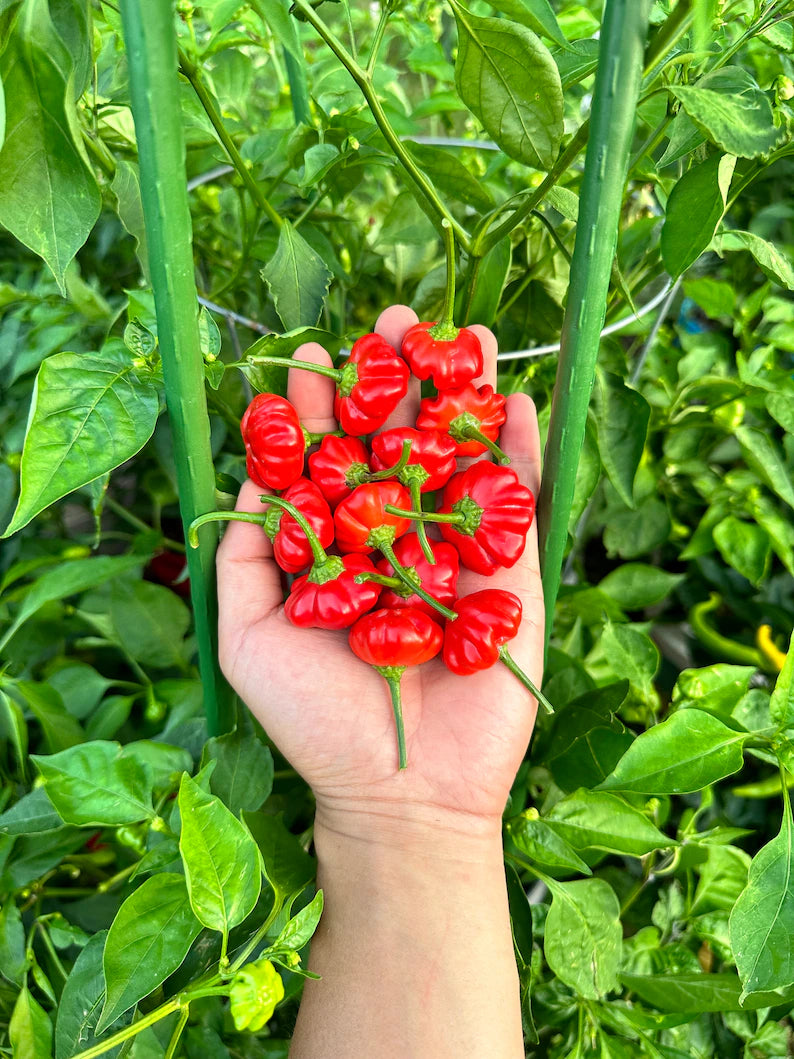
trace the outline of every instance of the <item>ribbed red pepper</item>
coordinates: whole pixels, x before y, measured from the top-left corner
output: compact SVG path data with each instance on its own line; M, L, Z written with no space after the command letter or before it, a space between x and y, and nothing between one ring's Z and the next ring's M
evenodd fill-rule
M421 587L431 596L443 605L451 607L457 597L457 582L460 568L459 557L454 546L445 541L430 540L430 546L436 563L431 565L423 553L422 546L417 533L408 533L395 542L393 552L409 576L417 578ZM389 608L410 606L423 611L437 620L437 611L413 592L395 574L393 565L385 558L377 563L377 569L381 574L394 579L400 584L383 589L379 602L380 607Z
M456 468L456 445L448 435L437 431L422 431L409 427L399 427L383 431L373 437L370 445L371 453L371 466L374 471L381 471L397 464L406 440L411 442L410 454L407 465L396 475L399 481L410 488L413 482L417 483L419 491L424 492L437 490L447 483Z
M445 630L443 660L450 670L457 674L466 675L489 668L499 661L501 647L517 635L522 617L522 607L520 599L513 593L505 590L487 589L467 595L450 605L458 616L456 620L447 622Z
M329 505L333 508L343 499L351 493L355 487L366 482L369 469L369 454L366 447L360 439L355 437L326 435L320 444L320 448L308 457L309 470L311 478L319 488Z
M334 514L337 547L343 552L355 552L368 553L384 544L390 544L410 529L410 522L407 518L390 514L385 510L386 505L407 506L410 501L408 490L397 482L391 481L368 483L357 487L350 495L339 503Z
M468 328L457 328L450 326L445 329L456 336L448 339L441 335L434 337L430 330L438 328L439 324L432 322L419 322L408 330L403 339L401 351L415 376L423 380L431 377L438 390L456 389L465 385L480 375L483 370L483 357L481 344L476 334Z
M420 411L416 423L419 430L446 431L457 444L457 456L477 456L489 449L504 463L504 453L493 447L499 436L500 427L505 423L505 396L495 392L492 386L485 384L478 388L471 384L441 393L434 397L424 398L420 403Z
M440 522L441 536L457 547L464 566L483 575L491 575L501 567L512 567L523 553L527 534L534 516L535 499L530 489L522 484L512 469L481 461L454 475L445 487L438 515L458 515L458 523Z
M289 573L297 573L306 569L312 562L312 548L303 529L287 511L272 505L266 515L264 528L273 543L274 557L280 568ZM307 478L300 478L283 493L282 499L293 505L306 519L323 547L329 547L334 538L334 526L330 509L317 486Z
M334 414L346 434L365 435L379 429L407 392L410 372L407 363L382 336L373 333L361 337L354 343L349 358L341 370L334 405Z
M359 554L349 554L341 557L330 555L324 563L315 563L309 573L295 580L285 604L285 615L291 623L299 627L336 630L349 627L378 602L382 587L373 581L355 582L356 575L374 572L375 568L367 556Z
M288 400L275 394L263 393L256 395L248 406L241 420L241 431L246 450L247 475L261 488L280 490L286 489L302 475L304 464L305 442L303 430L296 410Z
M349 636L350 647L359 658L376 668L386 681L390 690L398 737L399 768L405 768L407 763L400 691L400 683L405 667L422 664L438 655L443 643L443 632L439 624L422 611L408 606L397 609L379 609L363 616L351 628Z

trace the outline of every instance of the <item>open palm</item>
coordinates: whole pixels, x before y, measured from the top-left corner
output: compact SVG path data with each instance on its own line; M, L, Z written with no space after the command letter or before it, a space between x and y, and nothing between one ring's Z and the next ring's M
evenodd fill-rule
M440 811L487 818L499 817L532 732L537 704L503 665L465 678L450 673L439 658L404 673L401 688L409 767L398 772L396 737L388 689L380 674L351 654L346 633L293 627L284 616L281 573L272 557L271 543L258 525L231 522L218 551L221 668L286 758L313 788L319 807L394 815ZM540 683L543 642L543 611L536 532L533 525L523 556L515 566L487 578L462 569L458 590L461 596L485 587L508 589L520 597L525 612L518 638L510 644L511 654L536 684ZM537 422L531 399L516 393L507 399L507 418L500 440L521 480L537 495L540 467ZM306 371L289 371L288 395L306 428L314 432L333 430L333 381ZM399 350L404 332L418 319L410 308L397 305L383 311L374 329ZM411 389L386 426L413 425L418 410L419 384L413 379ZM496 341L489 330L476 326L484 350L485 371L476 384L496 382ZM248 480L241 490L236 510L263 512L259 488ZM330 365L328 353L312 342L297 349L295 358Z

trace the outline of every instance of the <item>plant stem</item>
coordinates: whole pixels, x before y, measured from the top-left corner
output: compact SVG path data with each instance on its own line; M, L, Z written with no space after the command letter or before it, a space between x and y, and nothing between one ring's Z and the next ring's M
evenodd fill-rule
M233 140L225 126L212 98L201 78L198 67L180 47L178 55L180 69L192 86L231 161L244 184L248 189L254 200L278 229L285 223L283 219L270 204L242 158ZM140 3L142 0L128 0L128 3Z
M469 235L456 221L439 197L432 184L418 167L391 125L379 100L368 72L361 67L306 0L294 0L294 4L301 12L346 69L359 87L383 136L415 185L421 201L430 206L438 218L438 228L442 218L447 218L464 250L469 248Z
M643 57L651 0L607 0L601 34L591 122L592 127L587 148L569 290L561 337L561 345L538 510L546 621L546 643L550 637L580 454L582 446L606 306L643 65Z
M426 524L422 521L417 521L416 526L416 531L420 545L424 556L430 565L436 565L436 560L431 548L427 535ZM422 510L422 501L421 486L418 480L412 479L409 485L409 489L412 509Z
M465 517L462 512L448 513L427 512L416 510L404 510L394 505L386 504L384 510L390 514L398 515L413 521L422 521L457 525L465 521Z
M232 963L229 969L229 974L234 974L248 959L255 950L258 944L264 939L283 908L283 898L277 893L274 898L274 903L265 921L245 946L241 953Z
M366 69L366 73L369 78L373 76L378 55L388 21L392 11L392 5L391 0L386 0L382 3L380 17L375 32Z
M246 359L245 363L258 364L263 364L277 367L296 368L316 373L332 379L338 383L341 374L340 370L292 358L287 358L263 356L253 356Z
M373 666L386 682L389 688L397 732L398 748L398 766L400 770L407 768L407 757L401 697L401 679L405 666Z
M142 196L168 411L173 437L181 513L185 533L194 518L215 506L215 483L198 328L198 309L191 241L191 222L188 203L182 114L179 102L176 38L170 5L148 3L143 0L124 0L121 11L128 58L132 107L138 145ZM211 735L229 728L232 695L219 669L217 646L217 608L214 563L216 537L188 557L192 601L205 711Z
M437 324L428 331L433 338L442 341L452 341L457 337L458 329L454 323L456 267L454 237L449 222L444 218L441 222L445 248L446 275L445 292L445 299L441 318Z
M314 563L319 564L327 562L328 556L304 514L291 503L278 496L263 494L259 497L263 504L277 506L293 518L306 536L312 552ZM188 539L192 548L198 547L198 531L201 526L211 522L224 521L238 521L264 525L267 515L247 512L229 511L213 511L196 518L189 528Z
M189 1017L189 1004L185 1004L181 1010L180 1015L163 1059L174 1059L179 1042Z
M104 1054L174 1012L181 1008L183 1001L183 996L177 996L154 1010L142 1018L114 1034L102 1042L82 1052L76 1053L74 1059L93 1059Z
M442 604L427 592L411 578L396 556L391 545L382 544L379 549L392 566L395 572L402 582L414 593L449 620L456 620L458 616L455 612Z
M555 712L552 705L521 668L519 667L510 654L506 646L503 645L499 650L499 656L501 661L520 682L524 685L543 707L547 713L552 714Z

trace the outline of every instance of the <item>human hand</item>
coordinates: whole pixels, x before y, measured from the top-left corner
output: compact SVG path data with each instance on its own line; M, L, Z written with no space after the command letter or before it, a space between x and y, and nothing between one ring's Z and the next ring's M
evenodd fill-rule
M396 739L388 688L381 675L351 654L346 633L293 627L284 616L281 573L272 556L271 543L259 526L232 521L218 550L221 667L280 750L315 791L319 818L338 831L354 831L361 820L378 820L391 829L406 820L422 824L442 822L459 830L498 828L511 785L530 739L537 707L533 698L503 665L464 678L450 673L439 658L405 672L401 683L409 768L397 772ZM486 587L510 589L522 600L524 616L518 636L509 644L512 656L538 686L542 670L544 612L538 562L537 532L533 523L523 555L515 566L486 578L462 568L458 589L461 596ZM500 441L520 479L537 495L540 472L539 439L534 405L527 395L510 395ZM289 371L288 395L306 428L316 433L335 429L332 380L306 371ZM374 329L399 350L404 332L418 320L411 308L395 305L382 312ZM486 368L476 383L496 385L496 341L489 329L473 324L482 344ZM413 425L418 411L419 383L413 378L408 394L386 426ZM262 512L260 488L248 480L240 492L236 510ZM317 343L307 343L297 350L294 358L330 365L330 357Z

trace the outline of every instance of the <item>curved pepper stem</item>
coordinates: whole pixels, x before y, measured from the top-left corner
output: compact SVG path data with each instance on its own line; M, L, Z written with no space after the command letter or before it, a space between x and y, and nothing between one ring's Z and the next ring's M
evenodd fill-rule
M416 520L416 530L421 549L427 561L432 565L436 565L436 560L431 548L427 535L425 522ZM418 480L412 479L409 485L409 489L411 498L411 507L422 511L421 485Z
M530 692L549 714L553 714L555 712L553 707L549 701L530 679L523 670L519 667L510 654L506 646L502 646L499 650L499 655L501 662L505 665Z
M389 688L397 731L398 747L398 762L400 771L407 767L407 758L401 696L401 678L406 666L373 666L387 683Z
M274 505L287 512L298 524L306 536L312 552L314 564L326 563L329 557L305 516L291 503L277 496L261 495L260 499L263 504ZM232 511L214 511L201 515L191 523L188 533L188 540L191 547L198 547L198 530L205 523L220 521L238 521L256 524L264 527L267 515L248 512Z
M435 326L429 329L428 334L434 339L440 341L454 341L460 331L454 324L455 281L455 254L454 237L451 225L445 217L441 222L444 236L446 263L446 275L445 302L441 318Z
M376 482L398 477L403 470L407 467L410 457L412 442L410 439L406 439L403 444L399 460L391 467L375 472L371 472L367 475L366 482Z
M399 579L414 593L449 620L456 620L458 614L442 604L427 592L411 577L395 555L393 548L390 544L383 544L379 549L392 566Z
M499 465L506 465L511 462L510 457L491 439L484 434L480 428L481 421L471 412L463 412L451 421L448 432L456 441L463 442L471 440L481 443L494 457Z
M246 363L259 364L276 367L296 368L320 374L339 382L342 376L341 370L297 359L265 356L252 356L247 359Z
M387 504L384 509L388 514L398 515L416 522L443 523L457 525L462 524L465 520L466 516L461 512L455 512L446 514L434 512L426 512L419 510L405 510L392 505Z

